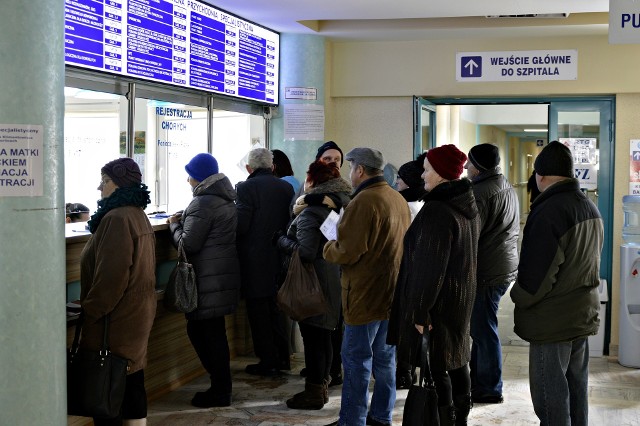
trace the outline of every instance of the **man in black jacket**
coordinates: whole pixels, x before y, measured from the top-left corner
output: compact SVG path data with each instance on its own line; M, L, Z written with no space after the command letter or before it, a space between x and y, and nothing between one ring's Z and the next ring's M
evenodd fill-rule
M250 174L245 182L237 183L237 209L238 215L237 244L242 276L241 292L246 302L246 308L254 346L254 352L261 362L246 366L246 372L255 375L277 375L281 369L289 369L289 342L285 327L284 314L277 309L276 298L279 283L277 281L281 266L278 250L271 242L274 234L285 230L289 219L289 205L293 195L293 188L289 183L272 174L273 158L271 151L264 148L258 148L249 152L247 170Z
M470 363L472 387L472 398L474 403L503 403L502 388L502 360L501 343L499 338L497 313L500 300L516 277L518 264L519 204L517 196L513 188L501 173L499 167L500 159L498 146L486 143L475 146L469 151L468 160L466 164L467 176L473 183L473 190L481 220L481 230L478 244L477 277L478 286L471 319L472 354Z
M510 293L515 305L514 332L529 343L529 384L534 409L542 425L588 425L588 369L589 359L588 336L597 334L599 326L598 312L600 308L598 289L600 278L599 271L604 232L602 218L596 207L580 189L579 182L574 178L573 159L569 148L554 140L544 148L535 160L536 184L541 193L533 203L524 230L517 280Z

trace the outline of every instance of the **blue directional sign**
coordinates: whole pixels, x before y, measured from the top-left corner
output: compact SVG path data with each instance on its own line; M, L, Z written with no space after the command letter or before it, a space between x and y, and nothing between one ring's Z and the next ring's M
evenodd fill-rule
M634 161L640 161L640 151L633 151L632 156Z
M462 56L460 60L461 60L461 77L482 77L482 56Z

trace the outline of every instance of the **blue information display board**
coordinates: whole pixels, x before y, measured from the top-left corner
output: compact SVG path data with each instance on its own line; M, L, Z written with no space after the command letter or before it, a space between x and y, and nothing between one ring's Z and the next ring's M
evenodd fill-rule
M65 63L71 65L213 92L270 104L278 104L279 60L279 34L195 0L65 0Z

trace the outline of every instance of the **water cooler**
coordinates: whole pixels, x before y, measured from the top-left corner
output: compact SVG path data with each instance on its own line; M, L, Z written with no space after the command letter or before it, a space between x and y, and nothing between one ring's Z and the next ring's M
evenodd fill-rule
M621 245L620 270L620 318L619 351L618 360L621 365L629 367L640 368L640 196L623 196L624 223L622 235L625 243Z

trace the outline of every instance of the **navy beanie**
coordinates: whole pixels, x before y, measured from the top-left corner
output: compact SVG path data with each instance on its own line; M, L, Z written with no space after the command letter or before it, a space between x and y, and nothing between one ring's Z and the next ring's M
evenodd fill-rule
M342 151L334 141L328 141L322 145L318 148L316 157L316 161L320 159L320 158L324 152L330 149L334 149L339 151L341 155L341 162L340 166L342 166L344 161L344 155Z
M185 167L185 169L192 178L200 182L204 181L206 178L219 172L217 160L210 154L206 153L201 153L193 157Z
M471 162L480 172L493 169L499 165L500 161L499 149L494 144L484 143L474 146L469 152L468 158Z
M569 148L563 144L557 141L552 141L539 153L534 163L534 169L537 174L541 176L558 176L574 178L573 157Z

